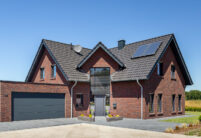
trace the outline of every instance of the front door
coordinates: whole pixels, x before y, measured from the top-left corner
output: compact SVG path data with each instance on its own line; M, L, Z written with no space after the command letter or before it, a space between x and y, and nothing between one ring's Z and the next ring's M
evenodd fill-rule
M95 96L95 116L104 116L105 114L105 96Z

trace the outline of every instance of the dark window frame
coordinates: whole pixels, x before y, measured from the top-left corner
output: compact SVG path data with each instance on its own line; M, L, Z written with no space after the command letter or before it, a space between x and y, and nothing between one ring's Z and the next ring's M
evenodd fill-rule
M172 112L175 112L176 110L175 105L175 101L176 95L174 93L172 96Z
M163 70L163 62L158 62L157 65L157 75L159 76L163 76L164 75Z
M51 66L51 78L56 78L56 65L54 64L52 65Z
M75 103L76 101L76 107L79 108L85 107L84 106L84 94L81 93L77 93L76 95L76 99ZM80 98L80 103L77 103L77 99Z
M162 99L163 97L161 93L159 94L158 95L158 99L157 103L158 101L157 106L157 112L160 113L161 113L163 109L162 106Z
M180 93L178 96L178 111L182 112L180 111L182 111L182 95Z
M43 80L45 79L45 69L46 68L42 67L40 69L40 79Z
M176 69L174 65L171 65L171 79L176 79L176 77L175 73Z
M154 93L150 93L149 96L149 113L154 113Z

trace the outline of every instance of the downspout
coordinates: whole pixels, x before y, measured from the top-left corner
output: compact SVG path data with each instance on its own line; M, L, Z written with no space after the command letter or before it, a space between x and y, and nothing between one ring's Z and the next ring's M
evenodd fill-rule
M76 86L77 82L76 80L75 82L71 89L71 118L73 118L73 88Z
M137 82L141 89L141 120L143 120L143 88L139 81L139 79L137 79Z

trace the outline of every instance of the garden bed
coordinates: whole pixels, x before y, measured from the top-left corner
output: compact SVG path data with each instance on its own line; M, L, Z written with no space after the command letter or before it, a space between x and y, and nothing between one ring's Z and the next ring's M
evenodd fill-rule
M119 116L106 116L106 118L107 122L114 121L123 120L123 117Z
M95 117L94 116L90 117L86 116L80 116L76 118L78 118L78 120L79 120L91 122L94 122L95 121Z

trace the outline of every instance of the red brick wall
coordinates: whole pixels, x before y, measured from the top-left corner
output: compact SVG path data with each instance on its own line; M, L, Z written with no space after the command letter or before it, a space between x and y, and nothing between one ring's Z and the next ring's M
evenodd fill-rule
M119 69L119 65L101 48L99 48L85 63L82 67L84 71L90 73L90 68L93 67L110 67L110 72L112 73L118 70Z
M0 121L3 122L7 121L11 121L11 108L12 104L11 102L12 92L28 92L47 93L65 93L65 117L70 117L70 102L71 104L69 88L67 85L51 84L40 84L32 83L14 82L1 82L0 101Z
M163 62L164 70L164 76L161 76L163 77L157 75L157 69L155 69L150 79L149 80L144 82L143 85L145 94L144 95L146 100L145 105L145 118L156 117L160 117L182 114L186 113L185 112L185 82L182 74L171 47L168 47L167 51L166 52L163 57L162 56L161 62ZM149 111L149 93L154 93L154 114L150 114ZM157 113L157 102L158 94L162 93L162 115L161 113ZM178 112L178 95L181 94L182 96L182 112ZM172 80L171 77L171 65L174 65L176 68L176 73L175 71L176 76L176 80ZM174 94L176 95L175 102L175 106L176 112L172 113L172 94Z
M31 82L40 83L51 83L62 84L66 83L65 79L60 71L58 67L56 67L56 78L52 78L51 75L51 65L54 65L55 63L52 59L48 52L46 51L48 50L44 50L44 52L36 69ZM40 69L41 67L45 69L45 79L43 80L40 79Z

